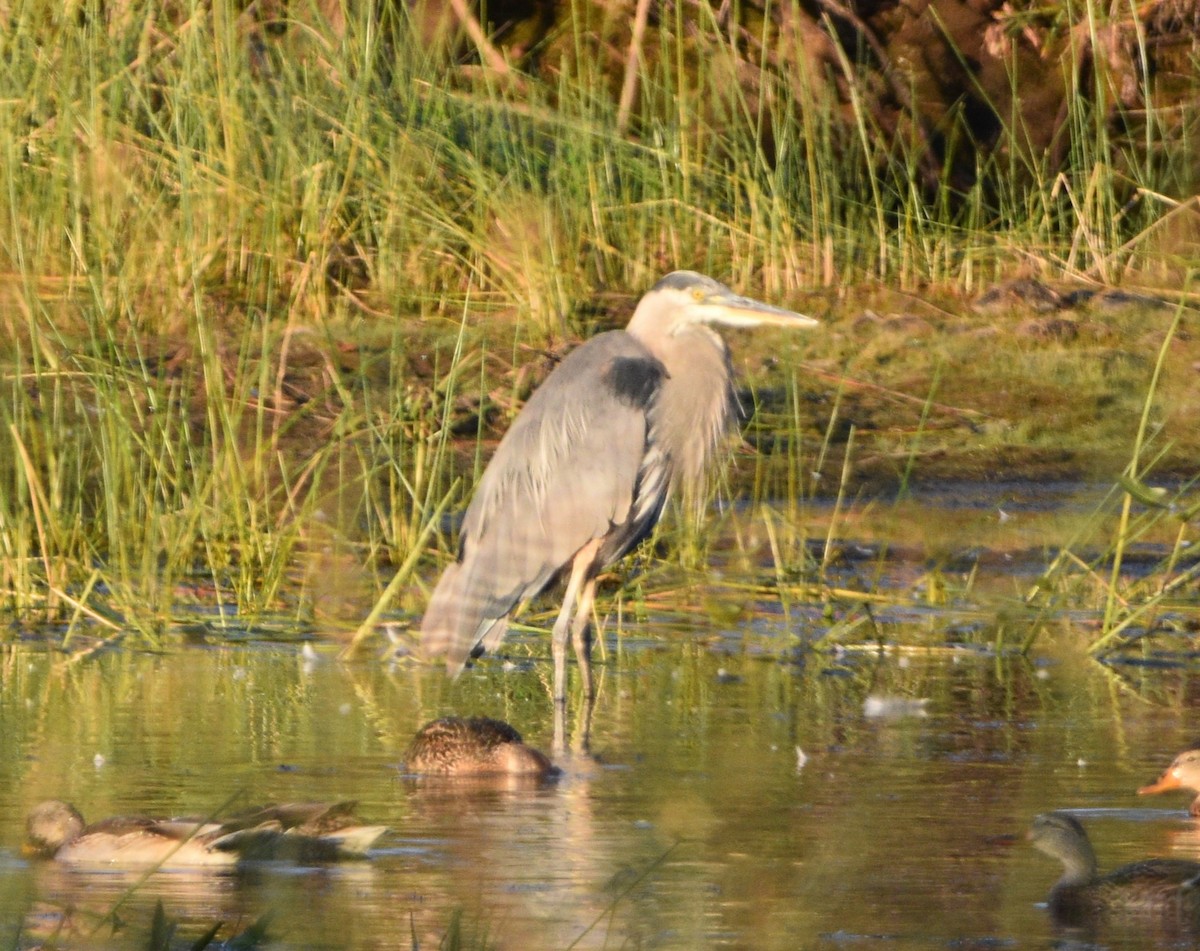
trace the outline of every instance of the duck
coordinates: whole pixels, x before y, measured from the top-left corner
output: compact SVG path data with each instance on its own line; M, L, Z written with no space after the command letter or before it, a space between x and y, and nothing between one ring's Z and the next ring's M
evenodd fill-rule
M433 720L419 729L411 743L405 757L405 768L412 773L448 776L473 777L492 775L527 776L549 779L560 772L543 753L525 743L520 733L507 722L482 716L464 717L450 716Z
M1180 752L1156 781L1138 789L1138 795L1156 794L1172 790L1183 789L1200 794L1200 747ZM1194 817L1200 817L1200 795L1189 805L1189 814Z
M1200 923L1200 863L1181 859L1152 858L1125 865L1104 875L1099 874L1095 855L1087 833L1078 820L1063 811L1040 814L1034 820L1027 836L1036 849L1062 862L1064 873L1050 891L1048 902L1051 913L1062 922L1077 923L1106 913L1157 914Z
M69 865L155 868L233 867L248 861L325 862L362 857L386 830L385 826L364 826L352 818L356 803L283 803L247 810L221 822L190 818L168 819L139 816L115 816L88 825L77 808L62 800L46 800L36 805L27 816L24 852L30 856L47 858Z

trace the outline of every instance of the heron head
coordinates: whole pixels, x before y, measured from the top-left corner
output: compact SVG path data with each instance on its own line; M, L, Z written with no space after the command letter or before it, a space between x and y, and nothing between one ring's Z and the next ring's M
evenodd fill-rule
M627 329L630 333L643 338L676 334L691 326L700 325L735 327L753 327L767 325L798 328L816 326L819 322L814 318L739 295L718 281L693 271L675 271L663 278L641 298Z

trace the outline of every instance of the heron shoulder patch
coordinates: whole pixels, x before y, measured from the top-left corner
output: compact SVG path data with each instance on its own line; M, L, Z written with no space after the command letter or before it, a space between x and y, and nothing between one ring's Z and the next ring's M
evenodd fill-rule
M667 374L666 370L662 363L652 358L626 357L617 357L612 360L604 372L603 381L620 401L643 410L649 406Z

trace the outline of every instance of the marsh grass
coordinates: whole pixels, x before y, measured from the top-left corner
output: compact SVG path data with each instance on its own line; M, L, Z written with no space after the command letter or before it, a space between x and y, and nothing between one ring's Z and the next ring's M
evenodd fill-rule
M372 619L397 595L403 608L423 601L410 581L451 542L445 515L463 504L496 436L533 385L529 354L560 350L583 333L624 322L633 290L675 267L706 269L766 297L826 313L845 303L846 286L875 282L969 293L1010 271L1149 286L1176 280L1183 264L1166 237L1188 224L1194 107L1127 117L1141 137L1114 134L1104 69L1073 69L1065 166L1019 148L994 150L965 194L945 181L933 196L914 185L921 160L913 144L891 139L866 106L860 63L839 63L854 98L848 125L806 59L784 80L764 52L751 56L711 22L665 17L649 30L626 135L604 64L605 27L584 10L563 29L554 79L461 69L440 48L414 42L406 24L359 9L340 35L311 26L253 56L243 24L208 4L183 2L167 12L139 0L66 18L30 0L11 5L0 58L0 334L11 343L0 364L5 397L0 408L0 593L8 616L104 638L132 635L158 645L179 618L186 586L207 585L219 629L269 615L313 624L325 596L305 560L334 553L365 567ZM848 484L850 461L871 455L895 477L960 436L923 403L947 354L918 356L896 386L915 390L917 435L859 424L869 391L839 382L894 366L901 339L872 341L870 352L841 328L828 336L824 404L794 368L782 367L784 403L755 423L784 449L713 483L727 502L744 497L748 469L753 503L785 498L786 517L767 520L777 578L813 568L797 513L811 493ZM1090 371L1092 390L1114 383L1053 348L1027 350L1020 373L1052 376L1063 393ZM659 541L689 566L703 566L712 554L686 518ZM940 382L937 397L953 406L986 391L974 373ZM1022 415L1014 439L1053 444L1056 429ZM762 364L751 379L778 378L779 370ZM399 567L392 591L376 580ZM970 344L948 355L970 364Z
M1194 481L1166 488L1124 477L1114 486L1078 534L1049 559L1045 570L1023 599L1034 612L1022 641L1026 650L1048 631L1051 622L1070 611L1094 619L1088 649L1097 658L1115 658L1126 655L1182 660L1191 652L1186 642L1173 640L1193 632L1200 620L1194 592L1200 577L1200 564L1192 551L1197 507Z
M1192 595L1200 578L1200 562L1192 550L1200 507L1195 495L1195 479L1169 487L1154 487L1147 480L1166 450L1155 431L1162 427L1154 422L1161 399L1159 389L1168 353L1179 330L1183 309L1177 309L1165 333L1145 391L1143 408L1132 442L1132 454L1124 471L1102 508L1115 512L1115 526L1101 555L1085 561L1069 545L1054 563L1042 582L1062 572L1078 587L1091 588L1093 601L1100 600L1102 618L1098 635L1090 645L1091 654L1102 657L1132 648L1145 651L1146 637L1192 630L1200 623L1200 612ZM1041 596L1042 583L1030 598ZM1155 553L1150 559L1138 547ZM1145 544L1151 538L1158 544Z

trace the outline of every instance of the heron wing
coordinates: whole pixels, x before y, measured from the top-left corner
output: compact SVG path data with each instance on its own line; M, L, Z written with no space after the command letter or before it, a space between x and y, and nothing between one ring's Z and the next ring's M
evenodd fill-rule
M463 524L459 559L445 570L422 621L422 646L427 654L445 653L452 670L462 665L478 645L493 648L504 635L508 614L520 603L542 591L582 547L597 538L608 538L602 550L607 560L618 558L646 531L661 510L661 499L651 504L639 500L643 486L664 494L670 482L667 458L650 444L647 417L667 372L640 342L621 330L595 336L568 355L534 393L501 442L478 485Z

